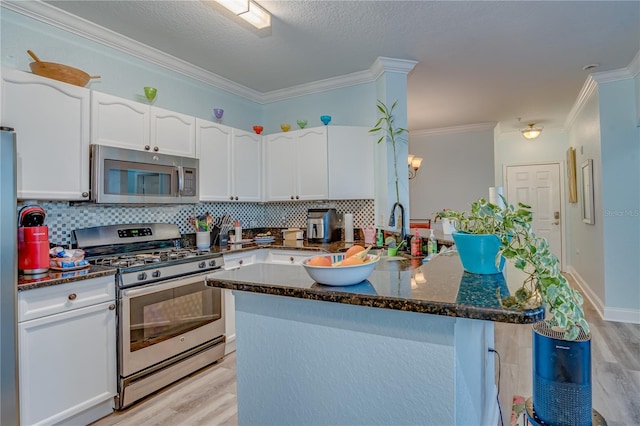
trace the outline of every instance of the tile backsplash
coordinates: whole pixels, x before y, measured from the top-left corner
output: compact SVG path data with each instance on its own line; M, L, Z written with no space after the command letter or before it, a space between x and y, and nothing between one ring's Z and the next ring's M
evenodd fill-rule
M240 220L243 228L265 228L306 227L306 217L308 208L335 208L338 213L354 213L354 227L362 227L374 223L374 200L341 200L339 201L314 202L250 203L203 203L191 205L135 206L117 206L82 203L78 204L50 201L37 203L46 211L45 225L49 227L49 239L51 243L66 246L72 242L71 232L75 229L114 224L159 222L177 224L182 234L192 233L193 229L188 220L195 214L199 215L209 212L214 218L228 213L234 219ZM23 203L18 203L18 209L22 207Z

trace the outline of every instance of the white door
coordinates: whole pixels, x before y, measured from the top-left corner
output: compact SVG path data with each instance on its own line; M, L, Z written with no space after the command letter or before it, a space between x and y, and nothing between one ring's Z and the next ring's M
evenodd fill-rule
M531 206L533 213L532 228L536 235L547 239L552 253L556 255L562 264L562 219L560 185L560 163L506 166L505 190L508 203L515 205L520 202Z

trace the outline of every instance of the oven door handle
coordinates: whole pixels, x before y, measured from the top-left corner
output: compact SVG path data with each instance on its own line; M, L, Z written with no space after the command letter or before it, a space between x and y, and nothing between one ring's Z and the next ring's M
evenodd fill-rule
M182 166L177 166L178 178L178 195L182 197L184 190L184 167Z
M189 276L184 278L170 279L165 282L157 282L137 287L122 290L122 296L131 298L168 290L190 284L197 283L198 281L202 282L204 288L205 286L205 278L211 271L207 272L207 273Z

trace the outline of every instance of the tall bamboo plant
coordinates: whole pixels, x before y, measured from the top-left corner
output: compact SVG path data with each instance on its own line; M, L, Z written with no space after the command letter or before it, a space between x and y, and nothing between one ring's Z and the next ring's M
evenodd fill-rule
M407 129L399 127L394 128L394 120L393 111L399 101L397 100L388 108L383 101L379 100L377 102L377 107L382 115L378 120L372 129L368 130L371 133L383 132L377 142L378 144L386 139L391 142L393 150L394 162L394 173L395 183L396 199L397 203L400 203L399 190L396 148L396 142L403 133L408 133Z

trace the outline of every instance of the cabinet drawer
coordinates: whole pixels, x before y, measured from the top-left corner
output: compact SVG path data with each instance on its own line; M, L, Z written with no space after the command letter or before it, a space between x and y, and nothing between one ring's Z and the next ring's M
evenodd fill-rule
M267 263L288 264L300 264L303 260L316 255L320 255L324 253L313 251L292 251L270 250L267 259Z
M115 300L115 279L113 275L89 279L48 287L18 292L18 321L21 322L68 311L104 302Z

